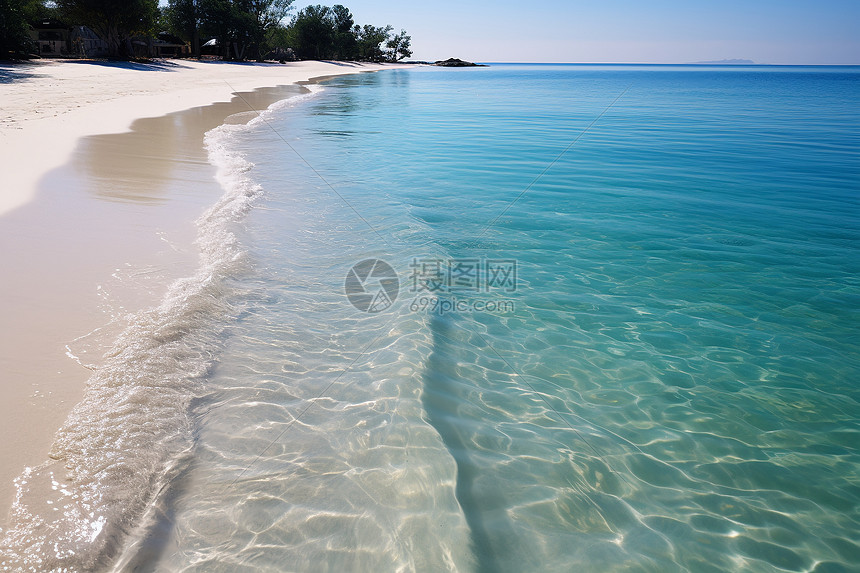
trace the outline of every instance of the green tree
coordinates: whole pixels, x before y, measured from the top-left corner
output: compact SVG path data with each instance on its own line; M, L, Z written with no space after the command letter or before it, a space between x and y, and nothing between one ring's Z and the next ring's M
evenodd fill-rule
M293 48L295 44L293 30L290 26L281 24L272 28L267 32L266 39L266 45L268 49L276 51L282 56L291 58L295 56Z
M23 9L18 0L0 0L0 59L6 59L26 54L30 51L30 44L29 27L23 13Z
M267 50L266 40L269 32L281 24L290 10L293 0L240 0L239 7L242 12L248 15L245 23L247 36L250 41L250 51L257 60L261 62Z
M333 47L333 58L337 60L357 59L357 42L355 34L353 33L354 19L349 9L342 5L337 4L331 8L331 14L334 28Z
M114 57L128 57L132 56L131 37L135 35L152 35L159 11L158 0L56 0L56 4L60 12L66 20L88 26L98 33L108 45L109 54Z
M200 32L204 24L205 8L205 0L170 0L164 12L164 17L169 31L186 41L191 43L192 52L195 57L200 57Z
M14 57L27 56L31 51L33 47L30 35L30 23L38 20L56 17L55 10L46 6L44 0L0 0L0 59Z
M351 59L378 62L389 60L395 61L411 55L410 43L411 39L403 29L397 36L391 37L393 27L389 26L357 25L351 12L346 6L338 4L331 7L320 5L311 5L304 8L294 17L288 26L273 26L266 35L272 47L291 48L299 59L329 59L344 60Z
M310 5L300 11L291 24L295 52L300 59L326 59L332 57L334 49L335 27L330 8L320 5Z
M231 0L201 0L202 18L200 31L201 37L213 38L217 40L220 54L224 59L229 60L233 58L230 46L237 40L238 32L238 21L239 17L237 8Z
M382 50L381 45L389 40L390 34L393 28L389 25L383 27L379 27L371 25L365 25L362 27L355 26L354 31L357 39L358 49L358 59L365 61L376 62L381 62L386 59L386 55Z
M22 12L27 23L30 24L39 20L52 19L57 19L59 16L53 2L48 7L46 0L19 0L18 4L21 8ZM12 4L16 3L12 0Z
M412 56L411 45L411 38L404 29L400 33L392 37L387 41L386 46L389 50L389 58L391 62L396 62L406 57Z

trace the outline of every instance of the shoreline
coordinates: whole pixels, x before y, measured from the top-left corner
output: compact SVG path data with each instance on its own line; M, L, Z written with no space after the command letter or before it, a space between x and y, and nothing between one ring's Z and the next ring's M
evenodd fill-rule
M126 64L96 66L95 75L105 82L117 74L124 76L100 100L69 109L71 76L80 78L79 62L62 62L32 66L48 73L31 83L0 84L4 105L0 127L0 155L9 161L9 185L0 201L0 241L9 244L0 254L6 273L0 305L6 327L0 333L0 363L6 384L1 421L8 439L0 452L0 532L5 528L15 489L12 481L26 468L45 463L56 433L82 395L99 357L126 325L123 321L128 314L158 304L172 281L186 276L197 264L195 219L223 194L203 148L202 135L237 114L262 111L274 103L300 95L300 85L344 74L395 68L381 65L336 65L310 61L297 66L274 64L240 64L228 78L212 76L227 64L192 63L177 71L194 77L199 66L204 77L169 78L166 82L156 75L175 72L129 70ZM16 109L42 86L49 91L61 90L69 99L54 106L55 116L38 117L49 103L37 103L26 110ZM145 93L125 97L123 93L136 82ZM198 81L209 85L177 88L177 83Z
M6 185L0 197L0 217L34 198L39 180L49 171L66 163L79 139L85 136L126 131L135 120L148 117L157 117L195 107L230 101L233 93L293 84L365 71L401 68L407 66L394 64L295 62L289 64L213 62L181 60L142 64L71 60L16 64L0 64L0 98L4 102L0 114L0 155L6 164L19 167L5 173ZM32 160L38 154L38 166Z

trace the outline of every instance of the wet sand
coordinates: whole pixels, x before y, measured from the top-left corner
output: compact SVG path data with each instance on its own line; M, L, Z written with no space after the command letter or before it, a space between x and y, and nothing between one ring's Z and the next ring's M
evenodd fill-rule
M305 88L289 84L214 97L228 100L135 120L128 129L77 138L61 166L39 173L40 166L52 166L62 154L63 142L44 146L45 159L32 134L19 132L50 130L43 120L20 118L2 123L0 149L17 136L18 163L13 152L5 157L3 168L20 187L36 180L36 189L3 189L0 214L0 317L0 369L3 385L0 407L0 428L5 438L0 444L0 528L4 523L15 492L13 480L26 468L46 461L54 434L81 396L92 368L97 368L107 347L125 327L127 314L158 303L171 281L190 274L197 261L195 219L222 194L203 146L203 133L227 121L247 121L274 102L305 92ZM311 63L293 81L366 69ZM100 103L76 118L69 118L66 127L82 126L84 118L95 121ZM147 114L163 109L163 103L151 101L133 113ZM15 82L1 85L0 102L12 91ZM114 128L123 118L112 117L104 125ZM119 100L104 101L101 107L116 107ZM153 94L148 100L164 100L164 94ZM88 125L88 132L99 131L98 125ZM187 93L171 105L187 101ZM98 72L110 76L111 67ZM69 130L58 139L75 135ZM245 78L230 85L255 80Z

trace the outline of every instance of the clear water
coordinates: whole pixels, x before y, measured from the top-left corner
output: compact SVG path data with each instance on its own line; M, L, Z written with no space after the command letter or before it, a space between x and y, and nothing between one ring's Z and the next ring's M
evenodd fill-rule
M54 526L23 502L15 506L22 526L8 535L17 558L44 568L104 566L137 571L857 571L860 560L860 155L860 67L495 66L481 69L392 71L333 79L310 98L274 108L247 127L222 127L209 135L210 158L220 167L226 197L201 222L204 265L129 334L59 438L55 454L75 475L60 498L68 523ZM401 279L397 301L378 312L362 312L348 302L343 282L355 262L384 259ZM426 282L435 263L460 269L473 262L516 272L516 281L493 284ZM133 387L135 414L120 413ZM22 492L48 474L23 478Z

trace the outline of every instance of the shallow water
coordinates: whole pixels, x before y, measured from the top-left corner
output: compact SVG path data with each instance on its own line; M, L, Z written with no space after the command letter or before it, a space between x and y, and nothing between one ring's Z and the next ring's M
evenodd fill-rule
M203 267L143 337L160 359L118 358L117 367L155 373L128 425L153 421L164 443L154 448L141 480L121 476L120 462L89 522L105 521L92 543L108 545L116 570L163 571L531 571L846 571L860 563L859 349L860 69L843 67L499 66L469 70L415 69L339 78L305 101L278 106L248 127L220 128L208 136L210 160L219 166L226 199L202 223ZM350 304L343 285L352 265L367 259L385 260L400 279L397 299L366 313ZM93 419L77 417L80 432L61 435L68 450L98 439ZM109 525L115 515L136 515L134 522ZM143 429L131 448L146 449ZM124 503L146 508L123 514Z

